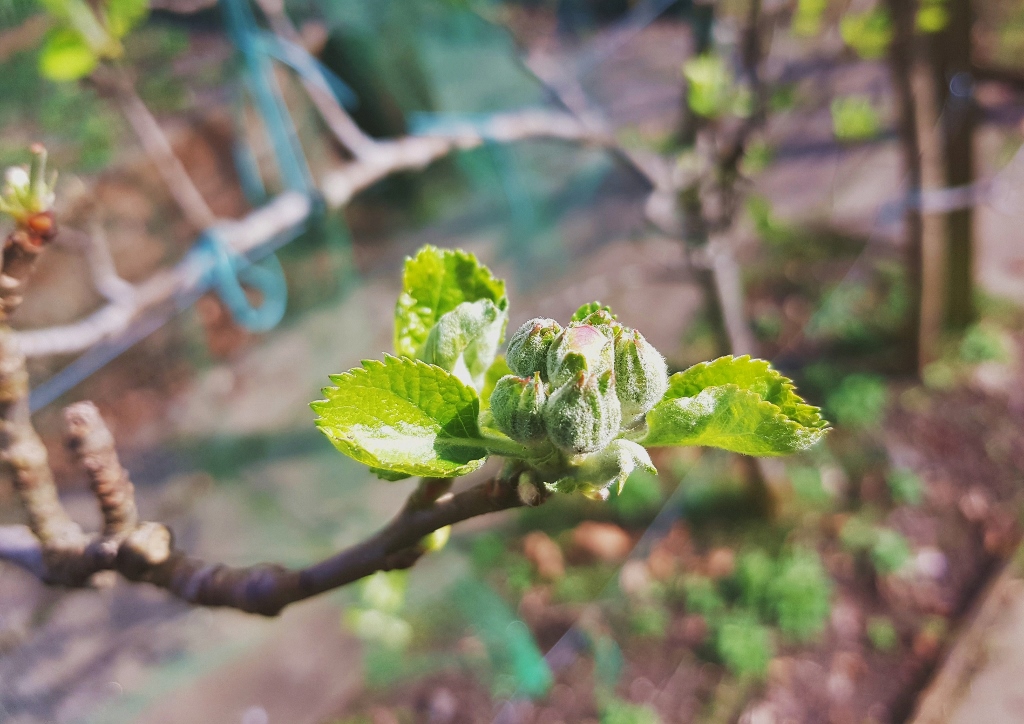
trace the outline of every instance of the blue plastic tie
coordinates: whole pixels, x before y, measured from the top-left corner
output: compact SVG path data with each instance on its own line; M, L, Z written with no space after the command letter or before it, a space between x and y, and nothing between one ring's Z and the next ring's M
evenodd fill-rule
M316 189L290 116L283 99L264 43L260 43L261 31L257 24L248 0L221 0L227 33L240 53L245 71L244 80L268 134L284 184L288 189L310 193Z
M332 71L304 48L269 31L261 31L260 36L265 54L292 68L300 77L319 86L333 95L342 106L351 110L358 106L358 100L354 91Z
M283 269L276 255L272 254L255 264L250 263L245 257L234 252L214 233L208 231L203 234L190 253L200 257L210 265L205 281L216 291L236 322L252 332L265 332L275 327L284 316L287 302L287 285ZM262 302L257 308L251 304L242 286L243 282L247 286L260 292L262 296Z

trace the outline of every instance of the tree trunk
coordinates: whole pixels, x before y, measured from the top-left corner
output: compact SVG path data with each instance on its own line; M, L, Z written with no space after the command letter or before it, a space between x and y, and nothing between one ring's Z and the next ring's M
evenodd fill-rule
M947 27L933 38L933 57L937 83L942 90L942 128L945 182L948 187L966 186L974 181L973 156L974 129L977 122L977 111L973 96L973 80L971 76L971 34L973 15L970 0L948 0L949 20ZM944 322L952 330L962 330L975 319L974 285L973 209L969 206L948 213L946 221L947 271Z
M920 324L918 335L918 362L921 367L936 359L943 329L947 282L945 254L946 231L945 216L922 209ZM946 186L942 135L939 126L939 103L932 65L919 61L915 66L912 79L918 137L921 150L920 161L922 176L922 188L926 192Z
M895 29L889 52L890 71L897 101L899 133L903 154L907 196L913 203L908 204L904 215L905 237L905 267L911 303L905 324L907 345L905 350L904 365L908 372L917 374L920 364L918 339L921 317L922 225L922 217L917 203L922 185L922 174L912 78L916 3L912 0L885 0Z

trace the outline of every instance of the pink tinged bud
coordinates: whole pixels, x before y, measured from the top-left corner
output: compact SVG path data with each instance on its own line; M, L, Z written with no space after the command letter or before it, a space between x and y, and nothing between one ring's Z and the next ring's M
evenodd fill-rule
M621 420L620 404L614 393L612 374L610 370L601 375L596 375L580 372L575 379L557 388L544 406L544 420L550 440L563 450L573 455L591 452L601 449L611 442L619 432Z
M623 420L627 426L632 426L662 398L668 388L668 376L666 363L661 355L638 331L622 327L616 336L614 362L616 394L621 404Z
M614 348L611 338L599 328L591 325L581 325L573 324L564 330L553 342L547 355L547 364L548 378L553 387L559 387L584 372L591 376L602 375L613 368L614 360Z
M597 309L581 320L582 324L598 327L610 335L614 335L615 331L621 327L609 310L605 309Z
M531 377L525 378L509 375L502 377L496 384L490 399L491 413L499 430L513 439L522 442L527 442L544 438L545 428L542 412L547 396L546 390L538 372Z
M562 330L561 326L554 320L546 318L535 318L522 325L512 336L509 341L506 356L506 361L513 373L521 377L530 377L538 371L544 379L547 375L546 362L549 349L553 341Z

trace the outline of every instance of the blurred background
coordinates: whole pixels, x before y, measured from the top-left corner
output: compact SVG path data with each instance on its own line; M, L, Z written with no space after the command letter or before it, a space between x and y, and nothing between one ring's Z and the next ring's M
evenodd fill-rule
M1024 490L1024 378L1021 367L1024 291L1024 2L1010 0L151 0L0 0L0 162L26 163L30 142L43 141L60 176L57 210L63 233L44 257L13 323L20 330L51 329L29 353L35 415L71 514L96 530L95 502L62 446L61 406L91 398L111 425L146 518L168 522L184 550L215 562L306 565L373 532L401 506L414 483L385 483L337 452L315 428L309 407L328 377L389 349L402 260L425 243L472 250L510 284L512 329L535 315L566 320L580 304L599 299L664 352L673 371L729 352L771 359L836 426L825 442L806 454L769 463L701 449L658 450L659 478L637 473L608 504L563 495L538 508L472 520L409 572L385 574L290 608L276 619L190 607L153 588L98 576L91 589L49 589L20 569L0 563L0 722L609 722L1015 722L1024 696L1024 584L1015 562ZM248 299L264 316L201 285L163 300L112 337L75 345L68 327L197 253L216 218L239 218L291 191L316 200L327 179L366 168L374 139L442 137L470 129L484 141L332 196L259 248L252 261L275 250L285 278ZM494 114L540 109L583 118L603 141L491 138L485 128ZM0 480L0 523L22 522L9 480Z

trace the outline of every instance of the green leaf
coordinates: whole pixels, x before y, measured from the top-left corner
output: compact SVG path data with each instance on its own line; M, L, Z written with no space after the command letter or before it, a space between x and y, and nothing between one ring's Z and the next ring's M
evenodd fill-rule
M116 38L122 38L133 28L146 18L149 10L149 0L107 0L106 11L107 28Z
M739 611L726 614L718 624L714 639L715 649L723 664L739 677L763 678L767 673L769 663L774 653L771 630L757 621L749 612Z
M672 376L669 381L669 388L662 400L685 397L691 397L709 387L730 384L753 392L768 402L780 408L782 412L804 426L826 430L829 424L820 417L820 409L804 402L796 393L792 381L771 367L769 362L746 355L739 357L725 356L709 362L700 363Z
M412 476L406 473L394 472L385 469L374 467L370 467L370 471L379 478L386 481L393 482L410 478Z
M721 116L727 111L732 102L735 91L731 72L721 56L709 53L692 57L683 64L683 74L688 83L687 101L690 108L699 115L710 118Z
M340 451L366 465L391 473L448 478L466 474L480 467L487 455L478 426L479 400L475 391L441 368L411 359L386 356L384 361L363 361L362 367L331 377L336 386L323 389L326 399L312 403L311 407L318 414L317 425Z
M506 361L504 355L498 355L486 373L484 384L481 393L481 403L482 409L488 409L490 405L490 398L498 381L506 375L513 374Z
M749 455L764 456L780 455L806 449L822 438L829 424L821 418L819 409L807 404L796 394L791 381L771 368L767 362L745 356L737 358L729 356L695 366L670 378L669 388L662 400L647 414L648 433L640 442L644 446L687 445L711 446Z
M840 22L840 34L844 42L854 50L862 59L879 59L885 55L894 36L894 28L888 12L885 8L874 8L858 13L848 13L843 16Z
M55 18L60 19L66 19L69 13L69 8L71 4L71 0L38 0L43 9L49 14Z
M870 557L877 571L884 575L895 573L907 565L912 556L911 548L906 538L897 531L887 528L879 528L876 532L876 537L870 552Z
M791 27L794 34L803 37L813 37L819 34L821 30L822 18L827 8L827 0L798 0Z
M837 140L844 141L859 141L866 140L876 137L882 128L878 113L867 96L850 96L843 98L836 98L830 106L834 134Z
M507 312L500 308L487 298L472 302L463 302L454 309L444 314L430 331L421 358L426 362L439 366L478 390L482 390L488 370L497 356L497 351L503 337L508 318Z
M97 56L78 32L64 27L51 32L45 40L39 59L39 68L42 75L54 81L74 81L89 75L94 69L99 61Z
M830 615L832 584L817 552L812 549L793 551L780 560L775 574L767 585L767 603L781 630L785 635L798 641L806 641L821 634Z
M617 317L608 305L602 305L599 301L595 301L581 305L571 317L571 322L578 322L582 321L595 312L600 311L606 311L613 319L617 319Z
M949 13L943 6L936 4L922 4L917 13L916 18L916 27L918 31L929 34L940 32L946 28L949 22Z
M431 330L444 314L452 311L463 302L473 302L484 299L492 302L501 311L506 311L508 304L504 282L494 278L489 269L479 263L474 255L460 250L442 250L432 246L425 246L416 256L406 261L403 279L403 290L396 305L394 343L396 354L412 357L420 356Z

